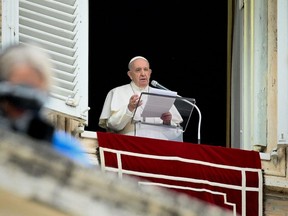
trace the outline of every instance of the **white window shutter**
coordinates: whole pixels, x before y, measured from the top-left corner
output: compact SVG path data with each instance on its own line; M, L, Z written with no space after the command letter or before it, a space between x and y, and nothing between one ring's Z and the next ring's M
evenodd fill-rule
M277 58L277 68L278 72L277 77L277 86L278 90L277 95L277 136L278 145L288 146L288 93L287 95L288 89L288 50L287 52L288 46L288 28L287 24L288 12L288 4L287 0L278 0L277 5L277 9L278 13L277 14L277 43L278 43L277 48L278 57Z
M16 43L18 43L18 1L20 0L2 0L1 3L1 49Z
M14 17L19 15L18 26L18 43L26 43L31 41L41 45L50 56L53 67L55 84L53 86L50 99L46 105L47 108L65 115L71 118L86 122L88 121L88 31L88 0L19 0L18 13L13 14Z

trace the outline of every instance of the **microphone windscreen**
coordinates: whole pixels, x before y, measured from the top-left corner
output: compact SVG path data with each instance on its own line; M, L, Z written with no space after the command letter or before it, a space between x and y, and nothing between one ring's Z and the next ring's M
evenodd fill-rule
M153 80L152 79L151 84L152 86L157 87L157 83L158 85L157 81Z

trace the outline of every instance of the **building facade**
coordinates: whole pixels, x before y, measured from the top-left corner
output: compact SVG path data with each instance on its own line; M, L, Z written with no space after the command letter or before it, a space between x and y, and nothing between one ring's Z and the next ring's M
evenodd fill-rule
M265 187L269 190L280 192L288 192L287 159L288 129L288 37L287 19L288 15L288 4L286 0L228 0L227 57L227 81L227 147L259 151L263 166L265 181ZM51 60L55 66L54 70L56 83L51 94L51 101L45 106L49 112L49 117L57 127L70 132L77 136L83 132L88 120L88 72L88 10L89 4L88 0L59 0L55 1L15 0L1 0L1 48L11 44L32 41L39 43L51 55Z

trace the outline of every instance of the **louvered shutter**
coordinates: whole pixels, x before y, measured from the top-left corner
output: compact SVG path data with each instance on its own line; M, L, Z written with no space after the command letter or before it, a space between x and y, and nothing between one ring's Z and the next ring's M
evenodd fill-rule
M50 99L46 107L52 110L69 116L69 117L86 121L88 120L88 29L88 0L19 0L18 5L18 14L13 14L20 19L15 24L16 29L14 33L19 43L26 43L31 41L40 44L51 57L55 76L53 78L55 82L53 86ZM7 4L12 4L7 1Z

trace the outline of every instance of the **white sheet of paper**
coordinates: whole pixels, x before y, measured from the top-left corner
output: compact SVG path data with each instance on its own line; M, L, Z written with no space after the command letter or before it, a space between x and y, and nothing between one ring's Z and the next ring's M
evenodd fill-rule
M143 111L141 115L143 117L161 117L162 114L169 111L174 103L175 99L176 95L177 97L177 93L178 92L165 90L152 88L149 91L149 93L157 94L159 95L148 95L148 98L144 107ZM173 96L175 97L164 97L166 96ZM165 95L165 96L161 96L161 95Z

